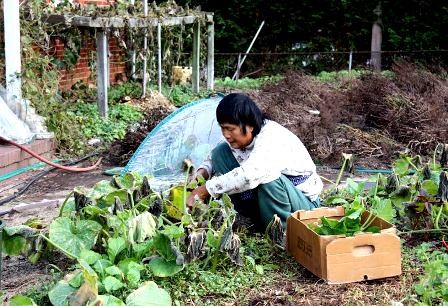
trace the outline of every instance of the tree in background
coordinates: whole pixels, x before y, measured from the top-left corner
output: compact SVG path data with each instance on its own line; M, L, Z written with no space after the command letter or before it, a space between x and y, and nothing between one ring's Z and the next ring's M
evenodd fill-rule
M365 51L370 50L372 25L378 17L373 13L379 1L345 0L306 0L298 1L294 0L274 1L250 0L230 0L224 1L202 0L179 0L180 5L188 4L191 8L200 4L203 11L215 12L215 44L216 52L245 52L261 22L265 19L265 25L253 47L252 52L286 52L294 49L300 51ZM448 26L448 3L436 0L381 0L383 32L382 50L421 50L448 49L448 38L445 34L445 30Z

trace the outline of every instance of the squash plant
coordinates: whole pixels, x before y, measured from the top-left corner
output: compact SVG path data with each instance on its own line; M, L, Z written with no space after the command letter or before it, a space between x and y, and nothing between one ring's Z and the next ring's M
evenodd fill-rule
M25 254L34 262L46 253L56 249L75 261L75 270L54 286L48 293L51 303L56 306L63 305L93 305L98 302L108 305L171 305L171 299L169 293L158 287L155 281L159 278L171 277L188 266L192 261L202 262L203 267L214 271L223 264L232 263L238 265L243 264L240 254L241 240L231 229L236 215L229 197L224 194L220 200L212 200L206 204L200 201L196 202L191 212L185 209L186 194L172 191L182 188L185 192L189 186L176 186L165 192L158 192L151 190L148 178L132 173L126 173L122 177L114 176L111 181L104 180L99 182L91 189L77 187L69 194L61 207L59 216L52 221L47 231L27 225L6 228L3 242L3 252L12 255ZM169 210L174 207L180 207L179 213L172 217ZM203 184L203 179L192 183Z
M351 179L347 179L345 187L336 189L323 200L325 205L343 205L345 209L345 216L339 220L333 220L326 218L321 218L321 224L316 227L316 232L326 235L331 234L342 234L351 235L360 231L376 231L377 229L369 227L372 220L366 220L362 225L359 220L364 210L368 210L374 215L378 216L388 221L397 221L403 233L448 233L448 183L446 163L448 149L447 145L438 145L431 160L424 163L420 156L411 156L404 153L394 161L392 173L387 176L380 174L370 177L368 181L374 187L366 188L366 182L356 182ZM436 161L439 156L440 161Z

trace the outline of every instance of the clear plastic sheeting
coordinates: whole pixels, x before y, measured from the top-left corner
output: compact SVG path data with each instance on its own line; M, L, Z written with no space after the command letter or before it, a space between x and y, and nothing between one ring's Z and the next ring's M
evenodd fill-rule
M30 142L35 136L35 134L31 132L27 124L21 120L19 118L10 108L3 98L0 96L0 136L12 141L22 144Z
M132 171L144 175L152 177L150 182L151 188L157 191L161 191L166 189L173 185L181 183L185 181L186 173L184 172L183 161L188 158L196 169L217 144L223 140L219 124L217 123L215 114L218 103L224 97L221 95L216 96L192 102L180 108L168 116L155 127L148 135L140 145L126 166L124 172Z

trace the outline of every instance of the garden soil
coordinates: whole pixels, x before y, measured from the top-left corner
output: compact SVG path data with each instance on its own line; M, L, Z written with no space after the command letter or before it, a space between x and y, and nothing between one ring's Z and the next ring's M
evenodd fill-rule
M350 153L355 155L355 166L371 168L390 168L392 160L404 150L424 157L431 155L437 143L448 140L448 85L446 80L437 76L447 73L436 69L428 70L407 63L395 64L393 78L370 73L358 79L342 77L327 83L318 82L309 76L297 71L286 72L283 80L276 84L269 84L260 90L244 91L256 101L269 117L285 126L298 136L308 148L318 167L318 173L329 179L336 179L342 153ZM40 217L47 223L58 214L58 209L66 195L77 186L91 187L100 180L111 178L103 174L104 170L118 166L124 166L148 133L165 117L175 109L156 96L148 100L131 101L132 103L149 104L145 109L146 117L142 124L131 131L122 140L114 142L106 154L101 168L87 173L68 173L57 170L35 182L25 193L9 203L0 207L1 212L20 203L35 203L44 200L56 200L57 204L30 209L20 213L12 213L1 217L8 224L18 224L32 217ZM274 280L247 293L248 305L341 305L354 300L363 305L375 305L378 300L398 301L406 295L418 272L407 271L407 277L398 277L360 283L328 286L291 259L290 266L285 267L296 273L295 281ZM70 263L61 255L46 262L31 266L24 258L4 258L1 288L10 296L36 286L51 278L52 263L64 269ZM26 173L4 182L0 182L1 197L11 194L36 173ZM242 305L237 302L228 305Z

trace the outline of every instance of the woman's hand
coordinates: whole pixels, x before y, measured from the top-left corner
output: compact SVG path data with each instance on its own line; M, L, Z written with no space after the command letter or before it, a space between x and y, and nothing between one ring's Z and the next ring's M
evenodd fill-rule
M190 175L188 179L188 183L189 183L194 180L199 176L202 176L206 181L209 177L209 175L206 169L202 168L199 168L197 171Z
M204 186L200 186L194 189L189 196L187 200L187 206L191 209L193 206L195 201L196 195L197 197L197 198L203 201L205 201L210 195L206 188L205 184Z

